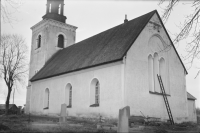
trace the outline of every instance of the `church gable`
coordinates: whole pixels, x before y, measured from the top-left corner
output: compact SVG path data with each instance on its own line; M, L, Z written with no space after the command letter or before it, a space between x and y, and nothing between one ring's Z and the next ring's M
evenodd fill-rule
M181 61L179 56L175 49L171 40L160 18L158 13L156 11L149 20L137 38L128 50L124 59L124 64L121 65L124 66L124 80L126 95L125 101L127 101L127 105L130 105L130 109L134 111L133 115L139 115L142 113L139 111L143 110L143 113L153 117L168 116L163 101L160 86L157 75L161 76L162 82L167 96L170 102L170 106L172 110L174 116L176 116L176 112L180 116L185 116L186 110L187 109L185 103L186 98L185 87L185 75L186 69ZM132 102L134 101L141 101L144 103L139 102L139 104ZM155 115L155 111L157 112Z
M182 66L186 74L187 74L187 71L177 51L167 31L158 13L156 12L157 13L153 15L148 24L148 26L152 27L153 30L158 32L156 33L149 39L149 43L148 43L151 50L151 51L155 53L157 51L158 51L162 54L168 51L170 51L170 49L174 49L173 50L175 53L178 61ZM162 32L163 30L163 34L160 34L160 32Z

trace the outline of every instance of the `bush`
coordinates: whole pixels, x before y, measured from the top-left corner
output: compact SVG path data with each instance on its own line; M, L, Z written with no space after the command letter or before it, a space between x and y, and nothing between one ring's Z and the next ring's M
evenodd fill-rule
M10 130L10 128L2 124L0 124L0 131Z

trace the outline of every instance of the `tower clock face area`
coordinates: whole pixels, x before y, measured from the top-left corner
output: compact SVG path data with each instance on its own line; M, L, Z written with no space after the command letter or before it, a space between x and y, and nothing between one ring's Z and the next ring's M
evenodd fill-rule
M46 9L46 13L43 17L42 16L43 20L31 27L32 31L32 40L31 55L30 66L29 79L35 75L45 64L55 53L75 43L76 33L76 31L77 27L70 25L65 22L66 20L66 16L64 16L64 0L47 0Z

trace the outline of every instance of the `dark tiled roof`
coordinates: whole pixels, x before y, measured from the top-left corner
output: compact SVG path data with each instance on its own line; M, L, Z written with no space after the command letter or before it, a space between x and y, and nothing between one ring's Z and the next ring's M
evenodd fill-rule
M138 36L144 27L152 16L156 11L153 11L149 13L132 20L105 31L75 44L68 47L56 53L46 64L31 80L31 81L35 81L41 79L63 74L64 73L68 73L74 71L99 65L121 60L127 51Z
M196 100L196 98L189 93L187 91L187 99L190 100Z
M34 81L60 75L63 74L72 72L105 64L122 60L124 56L137 38L152 16L156 13L160 19L159 15L156 10L153 11L139 17L122 24L100 33L96 35L77 43L61 50L54 55L37 74L30 79L30 81ZM180 60L180 58L175 48L174 48L179 58ZM181 62L184 68L185 68L182 62L181 60ZM168 37L170 36L167 33ZM166 32L167 32L165 28L164 28ZM173 44L171 40L170 40L172 44ZM163 23L162 26L164 27Z

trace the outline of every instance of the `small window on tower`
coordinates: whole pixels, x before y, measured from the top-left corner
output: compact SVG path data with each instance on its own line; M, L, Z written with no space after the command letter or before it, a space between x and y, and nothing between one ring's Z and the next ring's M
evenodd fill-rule
M64 36L60 34L58 37L58 45L56 45L60 48L64 48Z
M49 13L51 13L51 3L49 6Z
M58 13L59 14L61 14L61 4L59 4Z
M41 46L41 35L39 35L37 39L37 48L40 48Z

